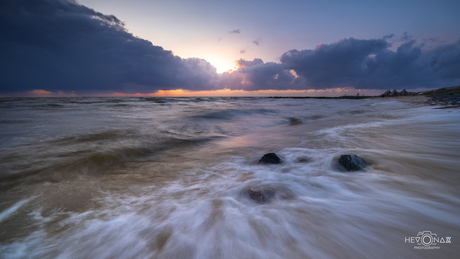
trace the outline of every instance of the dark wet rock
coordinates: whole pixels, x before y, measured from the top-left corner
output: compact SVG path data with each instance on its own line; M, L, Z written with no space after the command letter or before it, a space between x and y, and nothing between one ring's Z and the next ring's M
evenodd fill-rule
M436 104L445 105L451 105L456 106L459 104L460 96L460 92L457 86L457 90L453 89L451 90L454 92L445 92L435 93L428 95L427 96L431 99L425 103L427 103L433 105L438 105Z
M265 203L270 201L271 197L272 197L276 194L275 193L273 190L269 189L256 190L252 190L250 187L247 191L247 195L253 200L259 203Z
M290 126L291 125L298 125L302 124L302 120L294 117L289 117L291 118L288 118Z
M368 166L370 164L364 160L360 157L356 155L341 155L341 156L338 161L341 166L347 171L356 171L361 170Z
M260 159L258 163L267 164L280 164L281 162L280 158L274 153L267 153Z

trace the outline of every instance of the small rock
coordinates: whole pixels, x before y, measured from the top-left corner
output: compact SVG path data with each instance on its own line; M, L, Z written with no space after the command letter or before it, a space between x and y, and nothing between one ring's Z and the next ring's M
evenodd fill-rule
M253 200L259 203L262 203L269 202L271 197L275 194L273 190L268 189L258 190L253 190L249 188L247 191L248 196Z
M290 125L297 125L302 124L302 120L294 117L289 117L291 118L288 118Z
M300 157L295 160L299 163L306 163L310 162L310 159L307 157Z
M369 165L369 163L364 160L360 157L356 155L341 155L341 156L338 161L340 165L342 165L345 169L347 171L356 171L364 169L365 167Z
M281 162L280 158L274 153L267 153L260 159L258 163L269 164L280 164Z

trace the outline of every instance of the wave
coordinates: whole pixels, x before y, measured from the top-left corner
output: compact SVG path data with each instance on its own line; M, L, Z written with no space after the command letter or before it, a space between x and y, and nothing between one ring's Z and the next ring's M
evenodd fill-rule
M260 108L262 109L228 109L216 111L209 112L192 116L192 118L218 119L231 119L236 118L241 116L256 115L267 115L274 114L278 113L274 110L266 109Z
M154 97L150 98L143 98L140 100L145 101L157 103L164 104L162 103L167 103L169 100L165 98L161 98Z
M413 247L404 243L404 237L417 234L413 226L420 226L458 239L458 233L452 230L459 227L457 212L460 201L452 192L428 180L395 172L391 174L371 168L364 173L344 173L335 171L331 163L342 150L321 150L301 148L287 148L278 151L285 163L275 166L263 166L247 162L244 157L238 156L209 167L200 166L175 180L167 182L159 188L155 185L136 188L141 195L126 193L119 195L107 193L97 201L105 206L80 213L70 212L59 223L60 231L50 231L44 227L30 234L32 238L4 247L10 256L19 254L21 245L39 257L61 256L94 258L99 257L122 258L150 257L161 258L238 258L243 257L266 258L324 258L344 256L348 258L376 258L397 257L402 254L409 258L416 257L408 251ZM388 244L395 249L375 255L381 244ZM253 192L259 192L270 198L265 200L254 200ZM449 256L457 252L446 244L441 244ZM298 163L300 157L308 157L310 162ZM252 153L249 160L253 160L260 155ZM38 222L50 221L52 214ZM42 247L33 242L43 242Z
M153 137L143 136L134 131L108 131L100 133L78 136L73 136L42 142L33 148L29 147L26 152L20 148L3 156L0 166L4 170L0 176L0 190L5 190L19 186L47 182L57 182L70 180L83 176L89 177L107 174L118 174L125 165L130 162L144 162L152 159L167 152L196 147L211 140L207 138L200 138L190 139L174 137Z
M412 112L406 104L394 104L374 113L362 102L335 100L248 99L164 98L165 103L176 102L171 107L142 99L132 98L125 102L113 102L94 98L79 100L97 103L79 106L79 112L66 113L39 111L23 119L33 120L31 126L8 124L6 132L19 134L13 138L20 144L0 149L0 190L6 202L0 204L1 254L6 257L149 258L333 258L338 257L355 258L416 257L412 245L404 243L404 237L416 235L418 231L428 230L458 240L460 197L458 189L459 111L422 109ZM372 164L364 170L355 172L341 172L335 163L341 154L356 154ZM284 162L276 165L262 165L257 162L267 152L276 152ZM454 245L442 244L443 257L457 255ZM135 101L141 104L128 113L111 107L120 104L134 105ZM286 126L290 119L303 121L299 126ZM33 100L28 104L30 110L38 103L45 104L50 102ZM215 141L219 127L225 140ZM392 248L380 253L383 244ZM63 126L57 122L80 122ZM21 118L7 113L9 119ZM65 103L69 108L79 105ZM24 128L31 129L25 133L19 131Z
M291 117L287 118L287 123L290 125L298 125L311 121L321 119L327 117L326 115L315 115L311 116L307 116L295 117Z
M22 119L0 119L0 124L19 124L26 123L30 122L30 121Z

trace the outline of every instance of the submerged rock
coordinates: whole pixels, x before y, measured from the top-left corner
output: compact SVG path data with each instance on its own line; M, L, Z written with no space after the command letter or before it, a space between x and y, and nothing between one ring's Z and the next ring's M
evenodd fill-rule
M302 120L294 117L289 117L291 118L288 118L290 126L291 125L297 125L302 124Z
M340 165L342 165L345 169L347 171L356 171L361 170L368 166L370 164L364 160L360 157L356 155L341 155L341 156L338 161Z
M310 162L310 159L307 157L301 157L297 158L296 162L301 163L306 163Z
M268 189L258 190L252 190L250 187L247 191L247 195L253 200L259 203L262 203L269 202L271 198L275 194L273 190Z
M258 163L269 164L280 164L281 162L280 158L274 153L267 153L260 159Z

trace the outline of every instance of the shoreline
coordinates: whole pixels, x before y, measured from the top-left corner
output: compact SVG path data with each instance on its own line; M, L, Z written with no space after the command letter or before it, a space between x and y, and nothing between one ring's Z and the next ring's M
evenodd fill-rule
M430 98L424 95L413 95L411 96L404 96L386 97L381 97L379 96L370 98L373 99L379 99L390 100L394 100L406 103L412 103L423 104L430 100Z
M399 101L405 103L410 103L423 105L436 106L441 105L436 109L453 108L460 108L460 105L458 104L458 100L453 99L449 96L440 98L438 96L428 95L408 95L406 96L384 96L386 97L378 96L340 96L336 97L316 96L274 96L256 97L257 98L280 99L347 99L351 100L372 99L377 99L392 100ZM0 102L2 102L2 99L19 99L26 98L24 99L57 98L115 98L113 97L0 97ZM167 98L204 98L202 97L166 97ZM142 97L141 98L155 98L161 99L165 97ZM227 96L225 97L216 97L219 98L234 98L236 97ZM243 96L238 98L255 98L253 97ZM131 97L134 98L140 98L138 97Z

